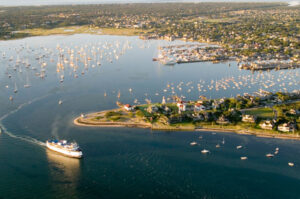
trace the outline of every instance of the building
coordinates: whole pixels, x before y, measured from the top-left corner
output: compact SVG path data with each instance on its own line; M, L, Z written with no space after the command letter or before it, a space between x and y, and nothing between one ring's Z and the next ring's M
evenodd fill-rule
M184 111L186 111L186 108L187 104L185 102L181 101L179 102L177 102L177 106L179 110L179 112Z
M126 111L130 111L134 110L134 106L133 108L130 104L126 104L125 103L124 108Z
M162 101L162 105L165 105L166 103L165 97L163 95Z
M256 121L256 117L252 115L243 115L242 118L243 123L244 122L255 123Z
M275 123L269 120L265 121L260 124L260 126L262 129L271 130L273 129L275 124L273 124Z
M284 123L278 126L278 131L287 132L294 132L296 129L295 125L292 123Z
M205 109L207 108L200 103L196 103L194 107L194 111L196 112L203 111L207 110Z
M299 111L295 109L291 109L290 108L289 113L293 115L297 115L300 114L300 111Z

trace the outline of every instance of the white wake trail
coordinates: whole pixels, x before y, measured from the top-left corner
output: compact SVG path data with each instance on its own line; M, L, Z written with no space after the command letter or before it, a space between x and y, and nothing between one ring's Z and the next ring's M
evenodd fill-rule
M45 96L34 99L20 105L15 109L6 114L1 117L0 118L0 126L2 130L4 133L12 138L13 138L28 142L42 146L45 146L45 143L34 138L26 136L22 136L16 135L13 133L7 130L7 128L3 125L2 121L8 117L9 116L17 112L22 109L22 108L31 104L48 96L50 95L45 95Z

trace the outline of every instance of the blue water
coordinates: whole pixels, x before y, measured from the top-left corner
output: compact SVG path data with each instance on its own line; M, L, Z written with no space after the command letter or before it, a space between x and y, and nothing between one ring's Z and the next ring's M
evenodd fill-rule
M82 113L108 109L116 107L116 100L133 104L135 99L144 104L146 98L158 103L163 97L173 95L167 85L174 88L176 94L185 96L189 99L197 99L200 94L212 97L233 96L240 93L255 91L274 79L275 85L268 90L286 88L291 91L299 88L299 69L256 73L238 70L236 62L214 64L204 63L182 64L168 67L152 61L152 57L157 56L157 46L175 44L164 41L143 41L135 37L82 35L35 37L18 40L0 42L0 119L5 132L0 135L0 198L299 198L300 172L300 148L299 141L259 138L251 136L228 133L194 132L172 132L152 131L147 129L78 127L73 125L72 120ZM83 150L85 157L81 160L67 158L49 151L41 143L50 138L76 140ZM66 63L64 71L56 72L56 66L60 48L63 55L69 59L68 51L74 50L74 57L79 57L78 50L94 59L88 63L88 69L84 70L84 64L79 60L77 73ZM231 78L246 82L254 78L250 89L246 84L239 89L231 87L226 90L208 90L212 80L216 81ZM35 58L44 55L46 77L42 80L34 74L41 71L41 63ZM28 60L31 65L28 69L22 63L14 70L17 57L21 60ZM117 60L112 57L112 64L107 57L124 48L124 52ZM264 154L274 152L276 147L280 148L278 155L272 159L266 158ZM98 56L102 50L103 56L100 67L95 63L94 53ZM212 151L207 156L200 153L204 148ZM193 147L189 146L191 141L197 141L200 145ZM219 148L214 147L224 139L226 143ZM203 85L203 92L196 89L199 82ZM23 88L28 78L31 88ZM19 93L12 93L16 82ZM287 162L295 162L295 167L289 167ZM241 161L240 156L247 156L249 160ZM60 84L60 77L64 73L64 82ZM175 86L183 82L181 91ZM241 145L245 147L237 151L236 145ZM121 94L120 99L116 98L119 90ZM9 101L9 96L13 96L13 102ZM12 55L14 60L8 61ZM178 45L184 42L176 41ZM73 76L78 73L78 79ZM58 105L59 100L64 104ZM1 55L5 52L5 58Z

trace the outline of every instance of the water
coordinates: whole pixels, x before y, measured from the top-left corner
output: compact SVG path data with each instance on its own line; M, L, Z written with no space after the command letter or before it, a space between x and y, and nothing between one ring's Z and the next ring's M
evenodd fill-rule
M251 136L227 133L195 132L164 132L141 129L119 128L91 128L74 126L72 122L80 113L115 108L116 100L132 104L135 98L143 104L146 97L154 102L160 101L163 95L167 97L172 94L168 84L180 95L184 95L189 99L195 99L202 94L212 98L235 95L239 93L257 91L268 80L275 79L275 85L267 90L277 89L285 87L290 91L300 88L297 79L300 69L257 73L238 70L235 62L215 64L205 63L182 64L171 67L163 66L151 60L156 54L157 46L171 43L164 41L143 41L135 37L81 35L63 36L34 37L18 40L0 42L0 57L4 51L7 58L0 58L0 122L6 132L0 135L0 198L153 198L298 198L300 181L300 151L299 141L258 138ZM82 48L84 53L94 58L91 49L99 55L98 47L106 54L101 61L101 66L97 66L94 60L90 61L84 75L80 75L85 65L79 61L77 73L79 78L74 78L75 71L65 63L65 71L56 72L56 63L60 44L62 54L69 58L68 50L74 50L74 58L80 55L76 53ZM48 151L41 143L50 138L75 140L80 144L85 156L82 160L70 159ZM245 82L254 77L254 82L250 88L243 86L239 89L229 88L225 90L208 90L211 80L217 81L232 77L238 81L239 76ZM42 69L36 57L45 54L43 61L47 63L45 80L34 75ZM112 55L116 44L125 50L118 60L113 59L112 63L106 58ZM17 55L22 60L27 60L36 70L26 69L23 63L14 71ZM266 153L274 152L276 147L280 148L279 155L271 159L265 158ZM196 89L199 80L206 90L200 92ZM226 143L219 148L214 148L224 137ZM204 147L212 152L207 155L200 154ZM24 88L27 76L32 87ZM180 81L184 82L180 92L176 87ZM192 147L188 144L196 140L200 145ZM17 83L18 93L13 93L15 81ZM295 162L295 167L289 167L287 162ZM240 156L247 156L249 160L241 161ZM64 82L60 84L60 77L64 73ZM237 150L236 145L243 145L243 149ZM190 92L186 92L191 86L196 87ZM14 96L13 102L9 101L8 96ZM121 94L120 99L116 98L119 90ZM7 60L13 55L13 61ZM60 106L58 100L64 101ZM13 76L8 79L8 73ZM108 49L104 48L105 42ZM177 44L183 43L177 40ZM201 135L203 139L197 139ZM133 91L129 92L130 87Z

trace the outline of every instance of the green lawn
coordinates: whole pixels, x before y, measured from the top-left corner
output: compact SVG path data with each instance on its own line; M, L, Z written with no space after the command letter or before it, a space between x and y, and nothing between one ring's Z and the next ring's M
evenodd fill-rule
M272 109L270 108L256 108L258 109L254 109L245 111L245 114L254 115L258 117L265 118L273 118L274 114Z

